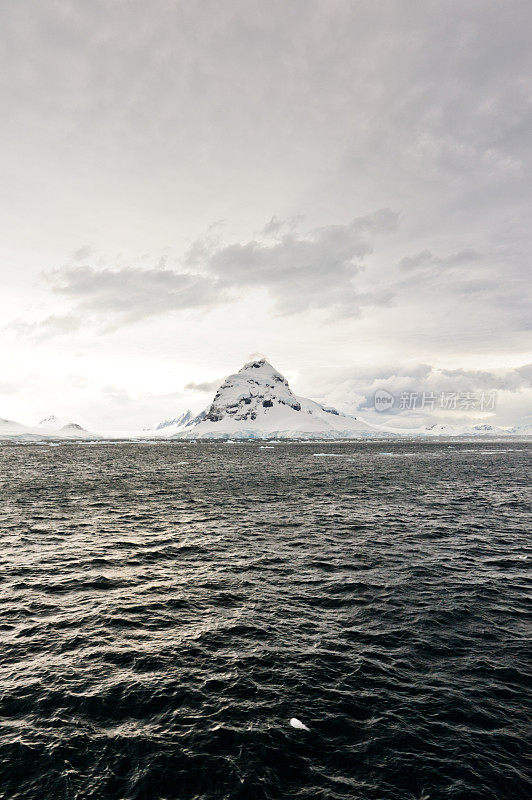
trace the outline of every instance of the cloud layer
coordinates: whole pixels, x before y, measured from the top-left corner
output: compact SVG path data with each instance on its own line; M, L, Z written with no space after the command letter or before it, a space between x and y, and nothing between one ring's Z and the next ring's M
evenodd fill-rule
M435 415L445 418L452 423L468 422L468 414L474 418L485 417L480 406L480 397L485 396L485 410L493 417L497 411L497 397L502 404L511 396L525 408L532 398L532 364L509 369L487 370L445 369L426 364L409 365L381 366L371 370L360 370L350 378L337 378L329 396L350 399L347 408L363 416L373 415L375 411L375 393L384 390L397 398L394 406L377 415L382 420L387 416L411 417L413 412L417 413L427 421L435 422ZM455 408L442 408L440 401L442 394L447 397L456 396ZM412 403L407 407L401 407L400 399L403 394L412 398ZM423 407L423 398L435 398L434 408ZM489 408L489 395L493 395L494 408ZM467 408L468 395L472 406ZM464 398L464 405L460 406L460 398ZM511 417L502 421L508 423Z
M82 375L91 387L117 386L104 400L122 420L120 397L138 398L146 382L164 397L176 386L210 384L216 375L236 370L251 350L264 350L282 371L293 371L310 395L319 395L326 370L381 374L383 364L432 364L429 382L461 381L443 370L500 372L530 361L530 309L532 129L532 4L527 0L477 0L349 2L342 0L204 0L200 3L156 0L150 5L117 0L26 0L0 4L0 159L2 168L0 328L6 333L0 352L0 375L7 386L20 386L22 392L6 394L0 415L17 416L22 397L38 417L80 400L70 375ZM365 398L373 380L351 387Z
M161 267L147 270L134 267L127 267L115 270L94 268L89 266L73 267L69 266L48 275L53 291L77 302L79 310L99 314L115 323L129 323L144 318L174 310L205 308L224 301L227 295L217 281L200 275L180 273Z
M209 309L239 297L249 289L267 290L277 314L293 314L313 309L325 310L335 316L358 316L362 307L388 304L392 298L391 290L362 291L356 287L356 278L363 268L364 259L372 252L374 237L396 229L398 215L390 209L382 209L370 215L357 218L347 225L329 225L302 234L296 229L281 233L283 222L266 225L267 239L224 244L210 236L194 243L182 259L186 272L168 267L164 259L155 267L148 269L137 266L127 266L110 269L72 263L48 273L46 278L53 292L74 303L75 311L61 316L54 315L33 323L15 322L10 327L12 331L41 338L70 333L79 327L80 319L93 315L114 327L175 311ZM85 246L74 254L74 262L92 252Z

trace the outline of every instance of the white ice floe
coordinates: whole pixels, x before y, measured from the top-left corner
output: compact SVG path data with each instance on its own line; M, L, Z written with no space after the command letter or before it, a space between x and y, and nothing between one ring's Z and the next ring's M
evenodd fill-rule
M347 454L333 453L314 453L313 455L316 457L338 457L343 458L347 457Z
M303 723L298 719L294 717L290 719L289 724L294 728L301 730L309 731L310 729Z

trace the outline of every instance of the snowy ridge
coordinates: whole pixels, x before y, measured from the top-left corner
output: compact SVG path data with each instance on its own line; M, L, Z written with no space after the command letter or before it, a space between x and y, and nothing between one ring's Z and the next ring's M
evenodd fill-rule
M163 421L155 426L154 430L160 430L170 428L183 428L189 425L193 422L195 416L191 410L187 410L178 416L172 419Z
M152 433L157 436L170 437L180 432L202 420L206 414L202 411L200 415L196 414L189 409L174 418L162 421L152 428L146 429L147 431Z

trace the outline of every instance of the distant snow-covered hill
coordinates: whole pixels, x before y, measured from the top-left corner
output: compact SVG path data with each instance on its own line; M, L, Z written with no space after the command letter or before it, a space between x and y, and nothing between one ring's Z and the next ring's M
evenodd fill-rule
M0 418L0 438L11 438L15 436L23 435L26 431L33 430L21 424L14 421L3 418Z
M0 439L15 439L35 441L53 439L95 439L102 438L97 434L91 433L77 423L62 419L52 415L43 419L38 425L32 426L24 425L13 421L0 418Z
M58 436L62 438L91 438L95 436L81 425L68 417L59 417L55 415L51 415L42 419L37 427L44 433L49 435Z
M528 436L532 435L532 429L528 426L501 427L485 423L470 425L453 425L445 422L405 427L406 420L396 417L393 421L379 427L382 434L391 434L407 436L444 437L484 437Z

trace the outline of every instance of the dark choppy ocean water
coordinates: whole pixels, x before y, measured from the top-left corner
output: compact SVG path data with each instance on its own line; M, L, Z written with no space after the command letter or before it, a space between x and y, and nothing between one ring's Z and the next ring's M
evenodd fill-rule
M255 444L118 444L0 447L0 797L4 800L94 800L250 798L366 798L370 800L531 799L527 770L530 674L527 662L531 556L527 494L532 450L524 444L387 443L278 445L266 450ZM309 733L291 728L287 720L295 716L310 727Z

